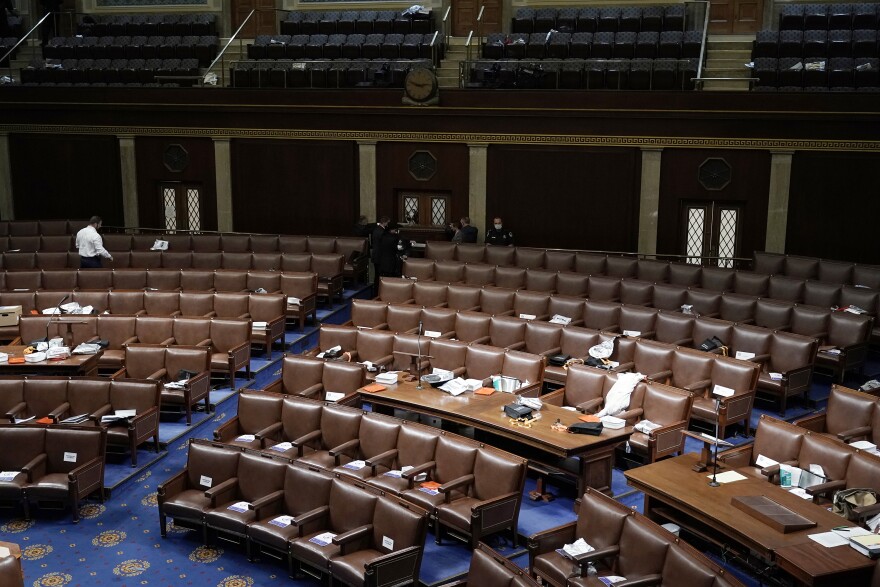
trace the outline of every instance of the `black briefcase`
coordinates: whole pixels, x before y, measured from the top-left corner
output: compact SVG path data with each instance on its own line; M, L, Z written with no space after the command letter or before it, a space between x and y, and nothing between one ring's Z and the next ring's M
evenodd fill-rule
M600 435L604 427L602 422L578 422L568 427L568 432L570 433L594 435Z

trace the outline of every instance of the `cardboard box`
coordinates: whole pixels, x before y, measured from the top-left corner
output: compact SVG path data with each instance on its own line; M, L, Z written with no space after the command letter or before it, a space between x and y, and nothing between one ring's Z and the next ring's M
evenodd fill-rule
M0 306L0 326L18 326L19 318L22 312L22 305L17 305L15 306Z

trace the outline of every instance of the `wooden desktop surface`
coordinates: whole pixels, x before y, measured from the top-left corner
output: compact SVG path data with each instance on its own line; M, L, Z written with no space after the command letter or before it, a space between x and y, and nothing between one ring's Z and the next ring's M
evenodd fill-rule
M6 362L0 363L0 374L7 375L23 375L27 374L46 375L91 375L96 373L99 358L101 354L100 350L97 354L89 355L72 355L68 358L61 360L45 360L34 363L12 363ZM8 354L10 358L24 356L23 352L27 345L17 345L0 347L0 351Z
M412 411L462 425L535 449L535 453L553 458L532 458L538 462L552 466L554 458L578 457L578 491L582 492L588 485L609 494L614 448L628 439L632 433L632 427L628 426L617 430L606 429L598 436L553 431L552 425L558 420L566 426L579 422L578 413L545 403L540 411L541 417L527 428L511 424L511 419L503 413L503 406L515 401L516 395L496 391L487 397L468 392L454 396L425 384L418 390L416 382L401 382L377 393L360 391L360 402L381 406Z
M747 479L722 484L718 487L709 486L711 471L697 473L692 469L700 457L695 454L687 454L624 472L629 484L645 494L645 514L673 521L686 528L691 525L699 532L723 544L725 540L747 548L768 562L775 559L803 585L820 585L831 576L840 581L841 574L862 572L874 566L874 562L848 546L826 549L808 538L809 534L826 532L837 526L853 526L850 522L820 506L796 496L745 469L739 470ZM731 505L731 499L740 496L764 496L816 523L816 527L785 533L781 532ZM781 561L779 554L787 558ZM810 552L819 553L811 557Z

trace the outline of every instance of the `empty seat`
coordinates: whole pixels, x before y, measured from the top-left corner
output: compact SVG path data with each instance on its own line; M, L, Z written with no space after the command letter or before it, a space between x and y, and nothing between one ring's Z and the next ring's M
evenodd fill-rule
M827 53L822 56L835 57L849 57L852 55L853 45L852 32L848 29L845 30L837 29L828 32L826 49Z
M675 30L680 31L684 31L685 21L685 12L683 4L675 4L671 5L667 5L664 10L663 25L663 31L671 31Z
M592 33L597 31L598 8L586 7L578 9L578 13L576 25L576 32L588 32Z
M635 45L637 38L637 32L619 32L615 34L613 48L613 55L615 59L632 59L635 55Z
M511 32L516 33L529 33L533 32L534 26L534 20L537 12L531 8L518 8L515 13L512 21Z
M547 57L554 59L564 59L568 57L570 41L571 41L572 34L568 32L553 32L550 36L550 41L547 47Z
M621 9L616 7L603 7L599 9L597 21L597 31L602 32L617 32L619 24L619 20Z
M804 6L803 30L828 30L828 6L824 4L808 4Z
M653 58L657 57L658 46L660 33L653 31L643 31L638 34L635 47L634 57L639 58Z
M802 57L822 57L826 56L828 49L828 34L826 30L808 30L803 33L802 48Z

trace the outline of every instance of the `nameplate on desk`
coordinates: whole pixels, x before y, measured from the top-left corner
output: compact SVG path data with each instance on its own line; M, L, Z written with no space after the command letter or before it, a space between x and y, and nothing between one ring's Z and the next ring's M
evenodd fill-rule
M730 499L732 506L748 514L779 532L785 534L809 528L815 527L817 523L808 519L801 515L765 496L735 496Z

